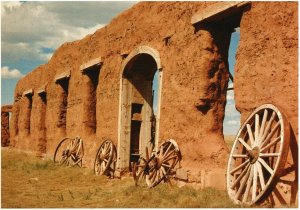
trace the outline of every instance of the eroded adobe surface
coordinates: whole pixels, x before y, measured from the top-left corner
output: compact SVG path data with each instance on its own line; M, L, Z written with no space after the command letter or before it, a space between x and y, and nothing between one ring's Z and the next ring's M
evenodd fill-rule
M223 141L222 122L224 116L225 96L228 78L227 67L227 58L219 54L218 46L214 43L212 35L208 31L202 30L195 32L195 28L190 24L191 14L208 5L203 3L141 3L117 17L109 25L78 41L63 44L54 54L49 63L34 70L19 82L16 88L16 97L28 89L38 90L42 86L47 85L46 134L42 133L41 124L43 105L38 94L33 94L30 123L27 118L30 104L28 97L24 96L14 105L15 112L18 113L18 135L14 129L12 133L15 146L28 150L40 150L36 146L44 134L47 141L47 154L51 156L56 146L62 137L80 135L85 141L86 164L90 164L98 146L104 138L109 138L117 144L119 93L119 84L122 60L121 53L129 53L137 47L143 45L150 46L159 52L164 74L162 92L160 131L160 142L169 138L174 138L179 143L186 160L194 160L184 162L187 168L191 163L205 166L209 163L224 168L228 151ZM88 78L79 71L80 65L100 56L104 62L101 68L97 93L97 134L85 132L85 127L83 123L86 114L84 107L86 103ZM55 76L68 71L71 72L68 91L68 101L66 117L66 129L61 126L60 101L63 94L60 86L55 83ZM211 101L210 107L207 111L201 112L195 106L202 97ZM227 31L224 38L228 42L229 33ZM161 26L157 26L157 22L161 22ZM30 126L30 134L27 133Z
M141 2L112 20L110 24L81 40L63 44L54 54L48 63L34 70L18 82L15 92L15 100L11 122L11 144L16 147L52 156L59 141L65 136L72 137L80 135L84 141L85 154L84 164L91 167L98 148L102 141L107 138L118 144L118 129L120 83L123 72L122 65L128 54L141 46L147 46L156 50L159 54L163 74L161 96L159 136L159 144L170 137L177 141L183 156L182 167L186 170L190 182L199 183L203 186L212 186L215 181L206 179L211 174L216 174L225 180L225 170L229 153L223 138L223 124L227 85L229 80L227 54L232 28L240 25L241 38L238 50L234 84L237 109L242 113L242 122L250 112L263 103L272 103L281 107L291 123L293 132L298 136L297 111L297 46L298 40L297 3L280 2L274 3L254 2L242 15L234 18L235 24L221 20L219 24L212 24L201 26L191 24L191 19L194 14L205 10L217 3L211 2ZM101 57L101 64L98 84L95 89L88 75L84 75L80 70L81 65ZM91 111L90 104L96 104L96 119L87 119ZM33 94L23 95L28 89L33 89ZM292 147L297 148L297 139L295 139ZM57 80L61 75L65 75L63 80ZM292 154L288 160L293 161ZM95 95L98 101L93 101Z
M12 110L12 105L5 105L1 107L1 146L4 147L9 146L10 141L9 124L9 114Z

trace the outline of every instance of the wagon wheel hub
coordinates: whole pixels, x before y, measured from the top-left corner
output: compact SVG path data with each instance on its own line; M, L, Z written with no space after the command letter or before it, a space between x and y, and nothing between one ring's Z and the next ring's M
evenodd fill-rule
M70 150L68 149L64 150L63 149L63 154L61 155L69 157L71 154L70 155Z
M155 168L156 170L160 168L162 164L162 161L158 158L160 157L157 157L153 158L153 159L149 164L150 169L151 168Z
M148 168L157 168L157 163L158 165L157 161L157 157L155 157L145 165L148 166Z
M259 149L258 147L254 147L252 150L248 150L247 153L248 153L247 155L251 164L254 164L257 160L259 156Z

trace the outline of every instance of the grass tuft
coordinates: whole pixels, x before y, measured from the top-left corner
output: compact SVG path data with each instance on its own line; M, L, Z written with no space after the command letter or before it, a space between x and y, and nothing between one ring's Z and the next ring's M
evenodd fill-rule
M64 198L61 192L59 196L58 194L58 200L60 201L64 201Z

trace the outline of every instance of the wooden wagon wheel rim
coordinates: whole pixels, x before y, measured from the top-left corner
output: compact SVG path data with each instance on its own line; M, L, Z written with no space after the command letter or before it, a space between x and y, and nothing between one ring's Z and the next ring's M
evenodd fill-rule
M146 178L146 182L149 188L154 187L159 184L162 180L167 180L168 177L171 171L180 160L181 157L179 148L175 140L171 139L166 141L159 147L159 149L151 159L149 162L149 168L148 172L145 177Z
M227 189L229 196L235 203L251 205L261 201L266 198L272 190L273 185L274 185L282 172L285 164L288 152L290 136L290 127L288 122L282 112L280 112L278 108L271 104L264 104L256 109L247 119L238 132L230 154L227 170Z
M100 146L96 155L95 161L94 164L94 173L97 175L102 175L110 171L111 171L113 174L115 169L116 155L116 150L111 140L105 140Z
M73 139L69 138L64 138L58 145L55 151L54 156L54 163L59 165L63 165L71 167L76 165L80 167L82 166L82 159L84 154L83 143L82 139L79 137L77 137Z
M56 148L54 155L54 158L53 159L55 164L60 164L60 162L64 161L65 158L66 160L66 156L63 154L62 154L64 150L65 147L66 149L69 144L71 140L70 138L65 138L63 139L62 139ZM67 145L63 146L61 145L65 144ZM59 150L62 149L62 151Z

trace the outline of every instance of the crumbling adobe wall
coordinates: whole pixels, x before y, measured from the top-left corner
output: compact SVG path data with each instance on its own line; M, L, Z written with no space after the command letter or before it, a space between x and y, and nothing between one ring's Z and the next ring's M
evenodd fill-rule
M222 46L217 45L211 32L207 30L199 30L195 32L195 28L190 23L191 15L213 3L197 2L192 3L184 2L143 2L136 5L113 20L110 24L81 40L63 44L54 54L50 61L45 65L38 68L21 80L16 87L15 96L30 88L34 88L33 102L30 125L30 135L24 134L23 123L26 117L26 98L22 97L14 106L20 110L18 118L19 135L15 137L16 146L26 150L37 150L37 136L41 135L41 130L38 125L41 104L35 91L41 86L47 84L46 135L47 142L46 151L47 155L52 156L56 147L61 139L66 136L71 137L79 135L83 138L85 145L85 151L84 164L91 166L97 149L104 138L109 138L117 145L119 94L119 84L123 59L121 53L129 53L139 46L145 45L158 50L163 68L163 78L159 144L166 139L172 138L177 141L182 152L183 158L182 165L193 174L205 169L221 168L225 170L228 151L223 140L222 123L224 117L225 97L228 79L227 66L227 55L220 55ZM86 97L86 85L89 79L79 71L80 65L100 56L103 62L100 73L97 94L97 133L86 133L84 126L84 101ZM66 119L66 129L57 126L59 112L61 87L54 82L54 76L70 70L71 74L69 83L68 104ZM210 103L204 111L198 110L196 106L203 98ZM229 32L220 30L224 35L223 39L228 40L223 45L228 45Z
M39 153L40 149L45 153L45 149L41 149L40 141L41 142L47 140L43 134L45 131L45 126L42 127L43 123L41 122L41 118L45 117L45 113L42 109L43 105L40 100L40 96L36 93L33 94L32 99L32 105L30 109L29 104L29 98L21 94L25 91L32 89L36 92L41 85L46 84L49 77L50 72L45 71L45 66L40 66L21 79L18 83L15 90L15 101L13 107L11 122L11 128L10 132L12 141L12 146L22 149L26 151L33 151ZM30 120L27 119L30 115Z
M297 69L298 65L298 59L297 55L298 49L298 17L297 13L298 5L296 2L258 3L253 2L250 11L245 12L242 19L240 29L240 41L236 58L237 60L235 68L235 97L237 109L241 112L243 122L250 112L263 103L272 103L280 106L288 118L297 137L298 135L298 99L297 95L298 73Z
M12 105L5 105L1 107L1 146L4 147L9 146L10 142L9 124L9 113L12 112Z
M159 140L159 144L170 137L177 141L183 156L182 166L189 173L189 181L201 182L202 175L217 170L225 173L228 151L223 139L223 124L228 78L227 52L231 29L217 25L206 28L195 28L191 23L191 16L216 2L140 2L111 21L113 22L80 40L63 44L54 54L48 63L38 68L20 80L16 88L11 132L14 145L25 150L41 151L38 146L42 139L46 139L46 154L51 157L60 140L66 136L73 137L80 135L84 141L85 154L83 163L91 168L99 145L107 137L116 145L118 141L118 119L121 67L124 60L124 56L140 46L148 46L158 51L162 65L163 77ZM297 72L297 56L296 52L297 40L294 35L297 27L295 8L284 5L288 3L258 3L252 3L252 9L243 15L241 23L241 42L239 47L235 69L235 96L238 110L242 112L242 119L261 103L275 102L283 106L292 124L294 132L297 134ZM97 126L96 133L90 132L86 128L86 110L89 78L80 72L80 65L100 56L103 63L100 72L97 93ZM55 76L65 72L70 72L69 87L67 100L66 127L58 126L63 89L54 81ZM25 97L20 97L25 90L34 89L29 136L24 130L27 106ZM47 97L45 129L39 128L43 106L35 91L46 84ZM276 98L273 93L280 94ZM284 31L282 35L278 28ZM270 88L263 86L269 84Z
M286 167L289 172L284 176L280 180L289 180L280 182L276 186L286 203L294 203L297 196L298 188L297 174L296 174L298 163L298 100L298 2L252 2L251 10L244 13L240 26L240 42L237 53L237 61L234 69L235 73L235 79L234 83L236 107L241 113L241 122L243 122L254 109L264 103L270 103L279 107L281 111L285 114L291 126L293 136L290 141L290 150ZM279 197L273 194L274 198Z

